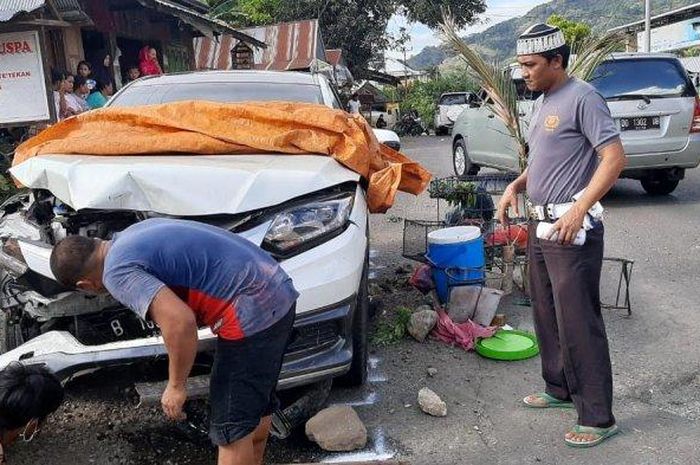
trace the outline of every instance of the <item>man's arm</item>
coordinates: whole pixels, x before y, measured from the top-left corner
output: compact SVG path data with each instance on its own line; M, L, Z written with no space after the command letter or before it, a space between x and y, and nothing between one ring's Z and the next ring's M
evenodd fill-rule
M597 202L612 188L626 164L626 159L621 141L618 137L614 142L608 144L599 149L598 154L600 158L600 163L587 187L584 193L574 204L571 209L556 222L552 228L552 235L559 230L560 242L564 244L572 243L583 224L585 216L592 206Z
M149 312L150 318L160 327L169 358L169 378L168 385L162 397L162 404L165 414L173 420L180 420L185 418L182 409L187 397L186 382L196 357L198 340L196 319L193 310L167 287L163 287L158 292L150 305Z
M527 186L527 167L520 176L510 184L506 188L499 202L497 212L497 217L503 225L506 225L508 221L508 213L509 207L513 207L516 216L520 215L517 198L519 193L525 191Z

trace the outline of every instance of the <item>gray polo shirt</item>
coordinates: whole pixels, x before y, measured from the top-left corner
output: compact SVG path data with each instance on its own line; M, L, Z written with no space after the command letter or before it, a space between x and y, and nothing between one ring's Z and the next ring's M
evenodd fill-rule
M569 202L572 196L588 185L598 165L598 159L596 151L619 138L619 133L604 99L593 86L577 78L571 78L557 90L543 94L534 104L528 132L529 153L527 185L527 194L534 205Z

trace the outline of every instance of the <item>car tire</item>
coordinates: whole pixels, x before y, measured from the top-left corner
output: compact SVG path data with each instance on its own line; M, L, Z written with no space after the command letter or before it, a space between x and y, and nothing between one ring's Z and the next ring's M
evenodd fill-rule
M364 385L367 380L367 373L369 350L369 308L370 304L369 300L368 277L369 264L366 258L362 278L358 292L357 303L354 314L352 331L353 339L353 356L350 369L347 373L337 379L341 385L349 387L356 387Z
M437 137L438 136L443 136L448 134L448 130L446 127L440 126L441 127L437 127L435 131Z
M23 343L23 339L20 325L11 322L11 316L10 312L1 311L0 314L0 355L19 347Z
M677 187L679 183L679 180L673 180L663 177L649 177L641 179L642 186L649 195L656 196L667 195L673 192Z
M466 176L478 174L480 167L472 163L468 155L464 139L461 138L456 140L453 146L453 168L456 176L461 178Z

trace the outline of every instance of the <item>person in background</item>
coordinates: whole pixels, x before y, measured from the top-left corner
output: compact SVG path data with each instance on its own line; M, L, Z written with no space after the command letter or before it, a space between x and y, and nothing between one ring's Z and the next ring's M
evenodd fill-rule
M79 114L89 110L90 108L85 99L78 97L75 92L75 81L76 77L69 73L66 77L66 90L65 97L68 109L67 116L71 116Z
M77 67L77 75L81 76L87 79L91 76L92 72L92 68L90 63L86 61L80 61Z
M101 63L95 66L92 72L91 76L98 84L101 83L114 82L114 75L112 65L112 59L111 54L107 52L103 52L100 56L102 57Z
M66 88L67 90L66 76L64 72L53 70L52 73L52 82L55 111L56 116L58 120L65 118L67 114L68 105L66 99Z
M0 464L7 464L5 449L19 438L26 442L32 441L49 415L55 412L63 402L64 396L64 390L60 381L53 373L43 366L35 365L24 365L18 362L9 365L0 372Z
M163 74L162 68L161 68L157 58L157 51L152 46L144 46L139 53L139 69L141 76L158 75Z
M88 81L85 77L79 75L75 77L74 82L74 89L73 93L75 97L79 102L82 107L87 109L86 111L90 109L87 99L90 94L90 90L89 86Z
M91 109L101 108L106 104L108 100L113 94L113 85L111 81L106 82L98 81L98 87L96 91L91 93L87 99L87 103Z
M349 101L347 106L348 110L349 113L354 114L360 114L360 106L361 106L358 95L357 93L353 93Z
M90 91L96 88L96 83L92 74L92 66L89 62L85 61L81 61L78 65L77 70L77 75L84 77L88 85Z
M133 65L128 68L127 73L127 82L131 82L141 77L141 74L139 70L139 66Z
M385 119L383 114L380 114L376 122L376 128L380 129L384 129L387 127L387 123Z

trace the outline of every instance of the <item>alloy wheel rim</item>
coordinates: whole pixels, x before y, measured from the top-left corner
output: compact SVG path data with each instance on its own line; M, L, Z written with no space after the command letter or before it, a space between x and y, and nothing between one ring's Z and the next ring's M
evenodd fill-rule
M455 166L458 175L462 175L465 173L466 165L466 159L464 149L459 145L455 150L454 156Z

